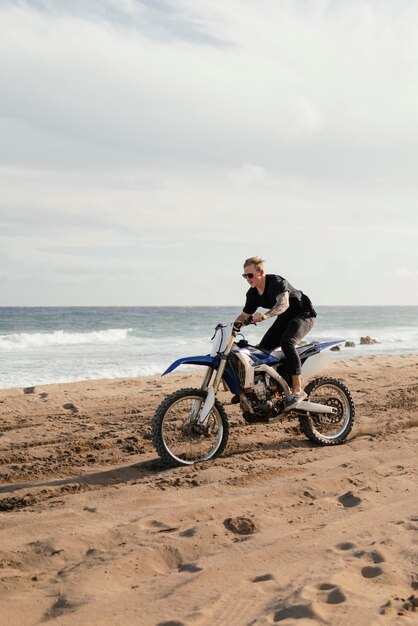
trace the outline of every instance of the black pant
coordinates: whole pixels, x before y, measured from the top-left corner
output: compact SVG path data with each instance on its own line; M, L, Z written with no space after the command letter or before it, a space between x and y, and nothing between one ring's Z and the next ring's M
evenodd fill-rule
M302 314L289 320L282 320L279 316L263 337L259 345L260 348L267 351L271 351L279 347L281 347L286 358L288 369L290 375L301 375L301 363L299 355L296 350L296 346L301 339L312 329L315 318Z

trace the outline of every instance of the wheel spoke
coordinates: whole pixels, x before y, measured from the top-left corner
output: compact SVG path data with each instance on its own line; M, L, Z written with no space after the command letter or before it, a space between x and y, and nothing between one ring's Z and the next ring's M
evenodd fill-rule
M179 390L166 399L157 410L153 423L153 437L156 448L164 462L168 465L186 465L213 458L225 447L228 434L228 427L226 415L221 405L216 401L204 423L200 425L198 420L202 410L206 396L205 391L192 390Z
M322 436L329 437L338 437L344 429L349 415L349 406L348 401L344 394L339 388L329 385L323 385L309 397L309 401L330 406L336 409L336 414L320 414L311 416L314 429L318 431Z
M197 420L203 404L202 398L189 398L180 400L172 405L166 413L163 424L162 431L163 440L166 447L173 456L183 461L194 462L208 458L217 446L222 436L222 423L216 410L212 410L204 427L199 427Z
M311 441L324 445L329 445L341 443L345 440L352 428L355 410L351 395L349 391L342 381L332 378L323 378L311 382L308 386L306 390L309 396L308 400L320 404L332 407L335 410L333 414L327 413L313 413L305 418L301 418L301 426L304 433Z

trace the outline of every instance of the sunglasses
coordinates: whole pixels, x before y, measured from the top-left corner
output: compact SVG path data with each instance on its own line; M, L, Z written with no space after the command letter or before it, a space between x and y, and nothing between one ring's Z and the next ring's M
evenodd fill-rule
M252 279L254 277L254 273L243 273L242 275L244 279Z

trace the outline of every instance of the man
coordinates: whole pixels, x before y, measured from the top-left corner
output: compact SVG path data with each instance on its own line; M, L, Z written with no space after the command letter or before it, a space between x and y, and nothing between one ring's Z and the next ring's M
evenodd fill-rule
M265 274L264 267L265 261L257 256L246 259L244 265L244 276L250 286L246 296L246 301L243 311L235 321L242 322L252 316L252 322L258 323L276 316L275 321L262 338L258 347L269 352L280 346L286 358L289 372L291 376L292 395L286 400L285 411L293 408L300 402L307 397L302 387L301 366L300 358L296 350L296 345L312 329L316 313L309 298L301 291L297 290L285 279L279 275ZM269 310L264 313L255 312L259 306Z

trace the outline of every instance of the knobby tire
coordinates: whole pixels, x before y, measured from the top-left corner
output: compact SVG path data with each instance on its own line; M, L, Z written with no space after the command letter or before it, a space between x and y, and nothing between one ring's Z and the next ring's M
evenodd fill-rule
M221 433L212 450L200 458L191 459L189 458L182 458L171 450L164 435L165 422L170 419L170 410L183 400L198 398L202 398L202 403L199 410L200 411L207 394L207 392L199 388L184 388L176 391L165 398L157 409L152 422L152 438L154 446L164 466L169 467L187 466L199 462L213 459L222 454L227 444L229 433L229 424L227 415L221 403L216 399L210 414L211 418L219 421ZM185 438L185 448L187 448L187 442ZM172 426L173 433L175 427Z
M341 380L330 377L322 377L312 381L306 386L305 391L308 396L307 401L314 401L316 399L309 397L322 387L328 386L331 388L338 389L337 395L340 394L340 398L337 402L343 398L346 406L347 414L344 418L345 423L343 425L341 431L334 436L324 434L321 430L320 417L313 413L309 416L301 416L299 419L301 430L308 439L314 443L323 446L329 446L338 445L344 443L352 429L355 415L355 408L352 396L349 390ZM332 405L332 397L330 397L330 402Z

